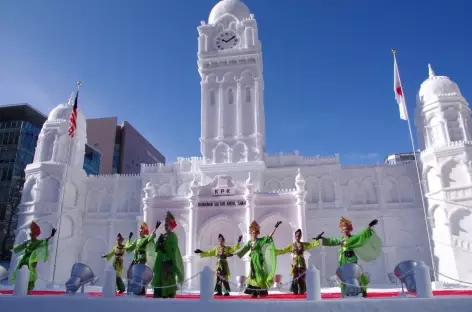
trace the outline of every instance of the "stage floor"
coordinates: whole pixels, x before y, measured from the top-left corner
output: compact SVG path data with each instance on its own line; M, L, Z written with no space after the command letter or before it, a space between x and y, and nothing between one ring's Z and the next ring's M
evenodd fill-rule
M236 292L232 292L230 296L215 296L215 300L239 300L243 299L258 300L306 300L306 295L294 295L290 293L274 292L270 292L267 297L257 298L252 298L248 295ZM433 291L434 296L472 296L472 289L442 289ZM400 291L396 289L385 289L377 290L373 289L368 292L368 298L384 298L399 297ZM59 290L39 290L33 291L32 295L36 296L55 295L62 295L66 292ZM192 299L197 300L200 296L198 292L192 293L178 293L176 299ZM336 299L341 297L340 293L335 291L331 292L322 291L322 299ZM101 291L89 291L84 294L86 295L95 297L97 296L101 296ZM14 291L10 289L0 289L0 294L5 295L11 295ZM152 293L148 293L146 297L152 298ZM123 294L123 295L117 294L118 297L127 296Z

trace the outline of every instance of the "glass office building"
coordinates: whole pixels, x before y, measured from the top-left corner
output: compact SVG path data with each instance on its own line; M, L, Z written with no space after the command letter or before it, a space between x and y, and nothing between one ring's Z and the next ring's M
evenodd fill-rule
M101 153L95 149L88 145L86 145L85 148L84 164L83 169L86 171L87 175L99 175L100 169L100 167Z
M11 256L10 251L14 242L14 231L17 225L16 215L18 206L21 200L21 192L24 182L25 175L24 171L27 165L33 162L37 142L42 126L47 119L43 114L27 104L12 105L0 106L0 261L9 261ZM100 165L101 153L86 144L84 159L84 169L88 175L98 175L100 170Z

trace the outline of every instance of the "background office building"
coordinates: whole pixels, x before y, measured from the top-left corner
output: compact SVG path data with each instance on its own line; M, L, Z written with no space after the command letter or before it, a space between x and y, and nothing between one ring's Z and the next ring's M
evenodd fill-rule
M27 165L32 163L39 134L43 125L48 118L43 114L27 104L16 104L10 105L0 106L0 260L8 260L14 239L14 234L13 232L16 227L16 211L21 198L21 192L24 182L24 171ZM100 160L101 156L100 152L90 146L86 145L84 159L84 169L87 174L98 175L100 170Z
M165 164L165 157L145 138L128 122L124 121L121 125L118 125L117 117L106 117L108 118L87 119L87 136L88 144L101 152L101 159L100 174L136 174L140 173L140 163L151 164L160 163Z
M415 161L415 154L412 152L408 153L400 153L389 155L385 157L384 162L387 164L392 165L406 163ZM418 156L419 157L419 153L416 153Z

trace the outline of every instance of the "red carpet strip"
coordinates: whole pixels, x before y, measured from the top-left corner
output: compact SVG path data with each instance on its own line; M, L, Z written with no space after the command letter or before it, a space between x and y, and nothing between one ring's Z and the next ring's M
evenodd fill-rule
M305 300L307 295L279 294L270 294L266 297L258 298L252 298L248 295L240 294L227 296L215 296L215 300L239 300L243 299L258 300ZM467 296L472 295L472 289L470 290L437 290L433 291L434 296L451 296L449 295ZM386 298L399 296L399 292L393 291L388 292L368 292L368 298ZM32 291L32 295L40 296L45 295L62 295L66 293L64 291L42 290ZM200 295L198 294L177 294L176 299L199 299ZM332 299L341 298L341 293L322 293L322 299ZM0 290L0 294L8 295L13 293L13 290ZM89 292L88 296L102 296L101 292ZM152 294L149 294L145 297L152 298ZM118 294L116 296L122 296L124 295Z

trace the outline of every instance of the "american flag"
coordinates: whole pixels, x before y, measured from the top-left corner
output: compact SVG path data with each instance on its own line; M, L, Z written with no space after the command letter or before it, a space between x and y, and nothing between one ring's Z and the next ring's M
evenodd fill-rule
M77 91L75 99L73 108L69 118L69 124L68 133L71 138L74 138L77 125L77 107L78 101L79 91Z

